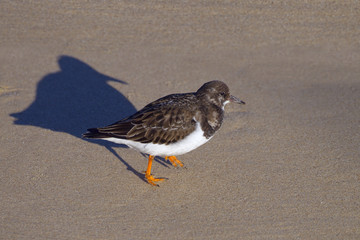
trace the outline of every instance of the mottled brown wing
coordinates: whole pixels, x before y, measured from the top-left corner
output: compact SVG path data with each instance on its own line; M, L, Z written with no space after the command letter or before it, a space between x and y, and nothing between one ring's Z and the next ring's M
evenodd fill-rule
M196 128L196 123L193 117L196 111L194 104L190 104L194 99L194 94L176 94L167 96L147 105L141 110L128 118L103 128L98 128L99 132L116 137L132 140L144 143L150 143L169 144L175 142L184 138L192 132Z

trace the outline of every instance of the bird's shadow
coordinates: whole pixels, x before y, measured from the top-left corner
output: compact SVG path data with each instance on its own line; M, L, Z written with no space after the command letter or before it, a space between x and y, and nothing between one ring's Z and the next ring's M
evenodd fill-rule
M120 84L127 84L126 82L106 75L99 72L84 62L76 58L69 56L59 56L58 61L60 71L48 74L37 83L36 98L25 110L9 115L15 118L14 124L40 127L54 131L67 133L75 137L80 138L87 128L104 126L117 121L134 113L136 109L132 103L121 93L107 83L112 82ZM132 172L143 180L145 175L136 170L115 152L114 147L126 147L126 146L100 140L86 140L86 141L104 146L113 154ZM166 162L162 159L157 158L156 161L167 167Z

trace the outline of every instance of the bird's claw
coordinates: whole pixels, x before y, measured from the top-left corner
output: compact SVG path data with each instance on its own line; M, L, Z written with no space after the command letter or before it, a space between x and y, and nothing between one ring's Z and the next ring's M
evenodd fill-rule
M155 178L151 175L145 175L145 177L148 183L154 186L160 186L155 183L155 182L159 182L165 180L165 178Z
M165 156L165 160L169 160L175 168L176 167L178 166L178 165L182 167L185 165L175 157L177 156Z

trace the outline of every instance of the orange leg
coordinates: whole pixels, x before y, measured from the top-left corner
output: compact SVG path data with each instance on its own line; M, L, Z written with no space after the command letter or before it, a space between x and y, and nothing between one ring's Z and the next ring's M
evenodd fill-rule
M165 160L169 160L172 164L173 166L177 167L178 165L182 167L184 166L182 162L177 159L176 156L167 156L166 155Z
M156 182L165 180L163 179L165 178L154 178L151 174L152 160L153 162L154 156L150 155L149 156L148 165L147 169L145 173L145 177L149 184L153 185L154 186L158 186L158 185L154 183Z

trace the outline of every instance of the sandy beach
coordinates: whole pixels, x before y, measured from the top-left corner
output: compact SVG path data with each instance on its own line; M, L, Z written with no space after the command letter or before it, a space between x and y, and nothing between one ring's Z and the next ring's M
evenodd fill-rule
M0 239L328 239L360 239L360 5L358 1L294 1L230 1L222 1L73 1L1 1L0 9ZM176 168L161 158L156 158L152 172L155 176L169 178L156 188L143 181L148 159L134 150L99 141L83 140L80 135L88 128L107 125L130 115L150 102L168 94L195 91L204 83L215 79L226 82L232 94L245 101L246 105L227 105L224 124L211 141L197 149L178 158L185 164L185 168Z

